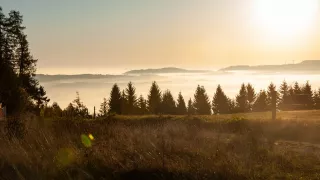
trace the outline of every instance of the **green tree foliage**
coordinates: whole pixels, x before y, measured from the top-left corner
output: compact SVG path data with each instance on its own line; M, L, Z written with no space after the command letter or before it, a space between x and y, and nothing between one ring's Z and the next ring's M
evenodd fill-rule
M187 114L187 108L183 97L181 93L182 92L179 92L177 102L177 114L179 115L183 115Z
M212 103L212 109L214 114L225 114L230 113L230 109L229 104L230 103L228 98L223 91L220 85L219 84L214 95Z
M211 107L209 99L205 89L203 86L199 86L198 84L198 86L195 93L194 98L193 106L194 106L196 114L201 115L210 115L211 113Z
M304 86L303 87L302 89L303 99L302 99L304 106L305 104L307 109L312 109L314 105L313 98L313 94L311 84L310 86L309 82L308 80Z
M187 111L188 115L194 115L196 111L193 105L193 103L191 99L191 97L188 102L188 104Z
M106 98L103 98L103 101L100 105L99 116L103 117L107 116L108 112L108 103Z
M148 109L151 114L159 114L161 110L161 93L160 89L155 81L154 81L151 86L148 97Z
M114 84L111 91L110 95L109 104L109 112L112 113L121 114L121 95L120 90L117 84Z
M276 103L278 106L279 100L279 94L276 90L276 86L272 83L270 83L270 85L268 87L267 94L267 98L268 110L271 110L272 108L272 93L275 92L276 92Z
M35 79L36 65L37 60L33 58L30 52L26 34L24 33L25 27L22 25L23 21L22 17L18 11L11 11L7 17L3 14L1 6L0 9L0 103L7 107L9 114L17 113L23 110L31 110L35 107L33 103L35 101L37 105L37 112L39 112L40 107L50 101L46 96L46 93L43 87L39 85L39 82Z
M162 97L161 108L161 113L165 114L169 114L171 115L176 114L176 104L174 99L170 91L168 90L167 90L163 93Z
M242 84L239 93L236 97L236 99L237 111L242 113L247 112L249 107L248 98L247 88L246 88L245 84Z
M261 90L257 96L257 98L253 106L253 111L257 112L266 111L268 110L268 103L267 105L268 99L267 101L268 97L267 92L265 90Z
M249 82L246 87L247 89L247 94L248 106L248 110L251 111L252 111L252 107L256 99L256 95L255 91L253 87Z
M147 102L141 94L140 96L137 103L138 103L138 114L145 115L143 114L148 114L147 103Z
M127 113L130 114L136 114L137 108L137 104L136 106L137 101L137 97L135 92L135 88L132 83L133 82L129 82L125 91L127 102Z

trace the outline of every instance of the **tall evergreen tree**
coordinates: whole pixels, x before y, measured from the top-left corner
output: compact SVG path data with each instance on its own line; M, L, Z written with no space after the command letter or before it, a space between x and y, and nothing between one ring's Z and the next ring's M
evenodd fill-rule
M188 104L187 111L188 115L194 115L195 113L195 109L193 105L193 103L191 99L191 97L188 102Z
M280 101L279 105L281 109L287 109L291 107L289 107L292 103L292 97L293 89L290 89L290 88L285 80L284 80L280 86L280 91L279 89L280 95Z
M310 86L309 82L308 80L302 89L303 98L302 102L303 100L303 104L305 104L307 109L312 109L313 107L314 102L313 101L313 94L311 84Z
M138 110L139 108L138 113L143 115L148 113L147 105L147 101L144 99L142 95L141 94L138 100Z
M114 84L111 91L110 95L109 104L109 112L112 113L121 114L121 93L119 88L117 84Z
M133 86L132 82L129 82L125 93L126 93L127 103L127 110L128 114L134 114L138 113L135 111L137 111L137 107L136 102L137 104L137 99L135 91L135 87Z
M148 97L148 109L151 114L159 114L161 109L161 92L159 87L155 81L154 81L150 89Z
M128 98L124 90L123 90L121 94L121 113L119 114L124 114L122 115L128 114Z
M223 91L220 85L219 84L214 95L212 103L212 109L214 114L225 114L230 113L229 103L229 99L228 98Z
M265 90L261 90L257 97L257 98L253 106L253 111L257 112L266 111L268 110L268 96Z
M78 92L76 92L77 95L75 100L73 102L73 106L75 109L75 115L81 117L87 117L88 115L88 110L87 108L83 103L80 98L80 96Z
M107 115L108 113L108 103L106 98L103 98L103 101L100 105L99 116L102 116L103 117Z
M314 105L315 109L320 109L320 87L319 90L314 92Z
M243 113L243 112L247 112L248 110L249 105L248 100L248 96L247 89L245 85L246 84L242 84L239 93L236 97L237 111Z
M161 105L162 109L161 107L161 112L164 114L169 114L171 115L176 114L176 104L174 99L170 91L168 90L167 90L163 93Z
M204 87L202 85L201 88L198 84L198 86L195 93L194 98L193 106L194 106L196 113L196 114L201 115L210 115L211 113L211 107L210 102L208 96Z
M249 82L246 87L247 89L247 94L248 106L248 110L251 111L252 111L252 108L254 101L255 103L256 95L255 91L253 87Z
M181 93L182 92L179 92L177 102L177 114L179 115L183 115L187 114L187 108L183 97Z
M272 96L273 92L276 92L276 103L278 106L279 98L279 94L276 90L276 86L272 83L270 83L269 87L268 85L267 98L268 110L271 110L272 108Z

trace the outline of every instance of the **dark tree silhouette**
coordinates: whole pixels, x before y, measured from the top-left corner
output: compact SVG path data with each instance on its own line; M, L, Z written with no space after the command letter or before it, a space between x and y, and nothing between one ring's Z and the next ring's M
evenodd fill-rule
M99 116L103 117L107 115L108 113L108 103L106 98L103 98L103 101L100 105Z
M266 111L268 110L268 105L267 103L268 99L267 101L268 97L267 94L265 90L261 90L257 96L257 98L253 106L253 111L257 112Z
M280 86L280 91L279 89L280 96L280 100L279 107L282 109L290 109L290 107L292 103L292 99L293 89L289 87L286 81L284 80Z
M73 115L80 117L87 117L88 115L88 110L87 108L83 103L80 98L80 96L78 92L76 92L77 95L75 100L73 102L73 106L75 109L75 114Z
M125 115L128 114L128 98L124 90L123 90L121 94L121 113L119 113Z
M214 95L212 103L212 109L214 114L225 114L230 113L229 100L228 98L223 91L220 85L219 84Z
M268 87L267 94L267 98L268 110L271 110L272 108L272 93L275 92L276 92L276 102L277 100L276 104L278 105L279 101L279 94L276 90L276 86L271 82L269 86Z
M246 87L247 89L247 94L248 106L248 110L251 111L252 111L252 107L254 102L255 102L256 98L256 94L254 89L252 85L249 83L248 83Z
M193 103L191 99L191 97L188 102L188 104L187 111L188 115L194 115L195 113L195 109L193 105Z
M138 113L142 115L149 113L148 112L147 105L147 101L144 99L142 95L141 94L138 100L138 110L139 108Z
M179 92L177 102L177 114L179 115L183 115L187 114L187 108L183 97L181 93L182 92Z
M316 90L314 93L314 105L315 109L320 109L320 87L317 92Z
M167 90L163 93L162 97L161 108L162 106L161 111L161 113L165 114L169 114L171 115L176 114L176 104L174 99L170 91L168 90Z
M238 95L237 94L236 99L237 111L243 113L248 111L249 104L248 101L248 96L247 89L244 83L241 86L241 88Z
M121 95L120 90L117 84L114 84L111 91L110 95L109 104L109 112L112 113L121 114Z
M154 81L151 86L148 97L148 109L151 114L159 114L161 109L161 93L160 89L155 81Z
M125 92L127 101L127 113L130 114L137 114L137 107L136 102L137 104L137 99L135 91L135 87L133 86L132 82L129 82L128 84Z
M210 115L211 113L211 107L210 102L208 96L204 87L202 85L201 88L198 84L198 86L195 93L194 98L193 106L194 106L196 114L201 115Z
M305 104L307 109L312 109L314 105L313 98L313 94L311 85L310 85L308 80L304 86L303 86L302 91L303 97L303 101L302 99L304 106Z

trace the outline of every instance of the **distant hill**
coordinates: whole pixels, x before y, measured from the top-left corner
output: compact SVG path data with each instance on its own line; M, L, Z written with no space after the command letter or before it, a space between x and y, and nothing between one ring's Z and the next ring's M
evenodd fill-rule
M116 77L122 77L125 75L111 75L93 74L87 74L69 75L53 75L37 74L36 77L39 81L49 81L64 80L69 79L67 80L74 79L100 79Z
M170 73L206 73L211 71L201 70L188 70L179 68L171 67L165 67L167 68L151 69L147 69L133 70L125 72L124 74L153 74Z
M226 68L221 69L218 71L245 71L243 70L250 71L259 71L278 72L296 72L309 71L313 72L320 71L320 60L305 60L300 63L296 64L292 64L274 65L266 65L252 66L244 65L234 66L230 66Z

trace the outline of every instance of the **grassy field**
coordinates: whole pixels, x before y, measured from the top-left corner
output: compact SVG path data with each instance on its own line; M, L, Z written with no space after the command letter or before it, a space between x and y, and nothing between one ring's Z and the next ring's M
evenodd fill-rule
M4 123L0 137L0 179L122 179L244 179L320 179L320 111L296 111L294 112L279 112L277 121L270 121L271 113L259 113L212 116L118 116L93 120L40 119L26 115L21 118L26 122L26 132L23 139L8 138ZM94 135L94 140L85 139L80 136L90 134Z

